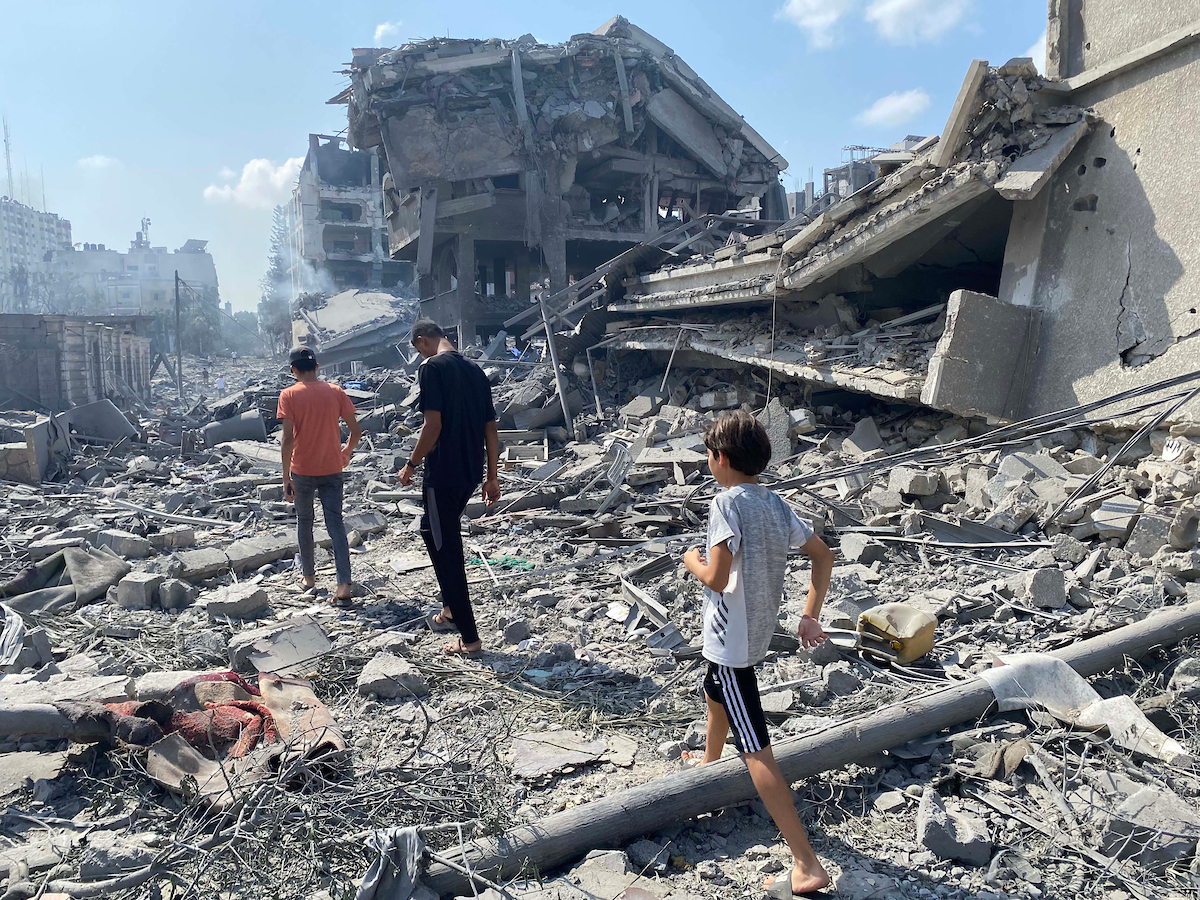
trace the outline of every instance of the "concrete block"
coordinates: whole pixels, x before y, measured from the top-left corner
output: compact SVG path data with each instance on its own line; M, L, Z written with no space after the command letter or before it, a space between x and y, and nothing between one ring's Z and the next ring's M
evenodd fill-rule
M843 557L850 562L856 562L869 566L877 561L881 562L887 560L887 549L885 545L863 534L851 532L841 536L840 547Z
M163 581L159 588L159 598L161 607L165 610L179 610L190 606L195 598L195 588L187 582L176 578L168 578Z
M122 578L117 587L117 602L121 607L129 609L149 609L159 598L159 589L164 579L162 575L148 572L131 572Z
M939 478L938 473L901 466L892 470L889 476L889 490L905 495L928 496L935 494L938 488Z
M1128 536L1136 519L1142 508L1142 503L1138 498L1119 495L1102 500L1101 507L1091 514L1090 518L1096 527L1098 536L1105 540L1115 538L1123 540Z
M792 436L792 421L788 412L777 397L772 399L765 409L757 414L757 419L763 426L771 443L772 451L771 459L772 463L779 463L791 456L794 448Z
M1124 545L1125 550L1134 555L1150 558L1162 548L1168 546L1173 518L1171 511L1159 509L1155 507L1144 507L1132 528Z
M1058 534L1050 537L1051 551L1055 560L1068 562L1075 566L1081 563L1087 558L1089 550L1086 544L1066 534Z
M415 696L425 696L430 692L424 677L416 667L405 659L387 651L378 654L369 661L358 678L357 684L359 693L365 696L371 694L383 698L405 698Z
M1067 603L1065 576L1061 569L1054 567L1038 568L1022 575L1022 600L1035 608L1060 609Z
M1178 508L1171 523L1168 538L1171 547L1176 550L1183 551L1189 551L1196 548L1200 526L1200 510L1193 506L1186 505Z
M29 443L28 439L24 442L4 443L0 445L0 480L30 485L39 485L41 480L36 451Z
M811 410L800 408L802 409L794 409L789 411L789 417L791 421L793 434L800 435L809 434L817 429L817 421L815 413Z
M124 531L116 529L109 529L98 532L96 545L110 548L118 555L125 559L142 559L150 556L153 549L151 542L146 538Z
M861 456L883 447L883 442L874 419L869 416L859 420L853 432L843 443L843 449L854 455Z
M377 510L369 510L345 515L343 519L347 531L355 530L363 535L380 533L387 530L387 519L383 513Z
M229 558L224 551L212 548L185 551L174 554L170 567L171 575L191 582L202 581L228 569L230 564Z
M161 550L190 546L195 544L195 533L192 527L184 525L178 525L165 528L149 536L149 541L154 548Z
M993 845L988 834L986 822L978 816L962 812L950 812L934 789L926 789L919 804L917 818L917 837L920 844L940 858L946 860L955 860L974 866L984 866L989 862Z
M226 619L241 620L252 618L269 604L266 591L258 585L232 585L200 599L199 603L206 608L209 620L214 622Z
M946 312L946 325L929 365L928 376L922 389L921 401L924 405L966 416L991 415L1006 418L1017 418L1024 399L1018 374L1025 371L1042 313L1030 307L1013 305L984 294L959 290L951 293Z
M298 549L294 534L281 534L279 535L262 535L237 541L224 550L230 567L236 574L255 569L279 559L294 556Z

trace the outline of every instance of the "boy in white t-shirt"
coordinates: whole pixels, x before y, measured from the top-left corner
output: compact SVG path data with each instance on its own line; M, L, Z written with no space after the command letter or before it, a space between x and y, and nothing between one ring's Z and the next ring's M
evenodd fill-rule
M686 567L706 588L703 653L709 667L704 683L708 710L707 741L701 764L720 759L729 730L759 794L796 859L789 879L775 879L766 885L769 897L782 898L820 892L831 880L813 850L795 809L790 787L774 759L753 667L764 659L777 623L789 548L798 547L812 559L811 586L797 635L806 649L826 640L817 618L829 586L834 558L830 550L779 496L756 482L772 456L770 442L764 428L753 415L740 411L717 418L705 435L710 470L717 482L728 489L711 500L706 559L699 548L692 548L683 556Z

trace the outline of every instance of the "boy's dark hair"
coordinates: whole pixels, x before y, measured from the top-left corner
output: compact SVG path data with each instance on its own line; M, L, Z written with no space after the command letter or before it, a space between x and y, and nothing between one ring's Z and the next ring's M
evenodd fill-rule
M420 318L412 325L410 336L410 341L415 344L415 341L419 338L435 338L439 339L445 336L445 333L437 322L429 318Z
M705 446L711 451L725 454L732 468L748 476L756 476L766 469L772 454L771 443L764 427L752 414L742 410L721 415L708 427L704 439Z
M297 347L290 352L289 359L289 366L299 372L304 372L315 371L318 364L314 353L309 347Z

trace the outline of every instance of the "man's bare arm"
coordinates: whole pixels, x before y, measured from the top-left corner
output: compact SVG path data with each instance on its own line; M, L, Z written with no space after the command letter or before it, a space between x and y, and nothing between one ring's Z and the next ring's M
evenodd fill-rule
M348 465L350 457L360 441L362 434L362 429L353 410L351 410L343 417L349 428L349 434L347 442L342 450L343 465Z
M291 496L293 492L290 467L294 449L294 431L293 422L288 419L282 420L281 451L282 473L285 495Z
M495 503L500 499L501 493L498 472L499 440L497 423L494 419L485 423L485 442L487 457L487 476L483 484L482 493L484 501L489 504Z
M441 412L436 410L426 410L424 414L423 426L416 445L408 462L400 472L401 485L408 486L412 481L416 466L420 464L436 445L442 429L442 421Z

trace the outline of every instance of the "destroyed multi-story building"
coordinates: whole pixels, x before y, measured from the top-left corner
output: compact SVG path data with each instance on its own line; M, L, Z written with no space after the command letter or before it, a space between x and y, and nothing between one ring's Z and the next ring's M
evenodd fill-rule
M219 286L214 259L207 249L207 240L190 239L173 252L164 246L152 246L149 240L148 221L143 221L143 227L130 242L129 250L124 253L101 244L85 243L58 256L55 269L71 282L72 289L79 298L79 311L123 316L158 313L173 309L175 302L175 273L188 286L187 302L197 301L215 309L219 302Z
M506 317L529 308L531 283L547 281L552 293L629 247L690 217L761 205L766 219L786 219L786 199L777 175L787 161L666 45L618 16L591 33L575 35L564 44L544 45L527 35L516 40L431 39L390 50L355 50L350 87L332 101L349 104L349 140L357 148L382 147L388 170L383 183L390 256L416 262L423 312L460 329L467 342L496 331Z
M29 306L29 277L49 272L56 255L72 249L71 222L56 214L38 210L8 197L0 197L0 311L13 310L19 305Z
M25 314L4 314L0 316L0 408L58 412L107 398L149 397L151 377L151 316L95 317Z
M292 296L318 291L332 292L352 288L393 288L412 279L412 264L390 259L382 198L383 163L375 147L360 151L345 147L345 138L310 133L308 150L287 211L289 276Z

